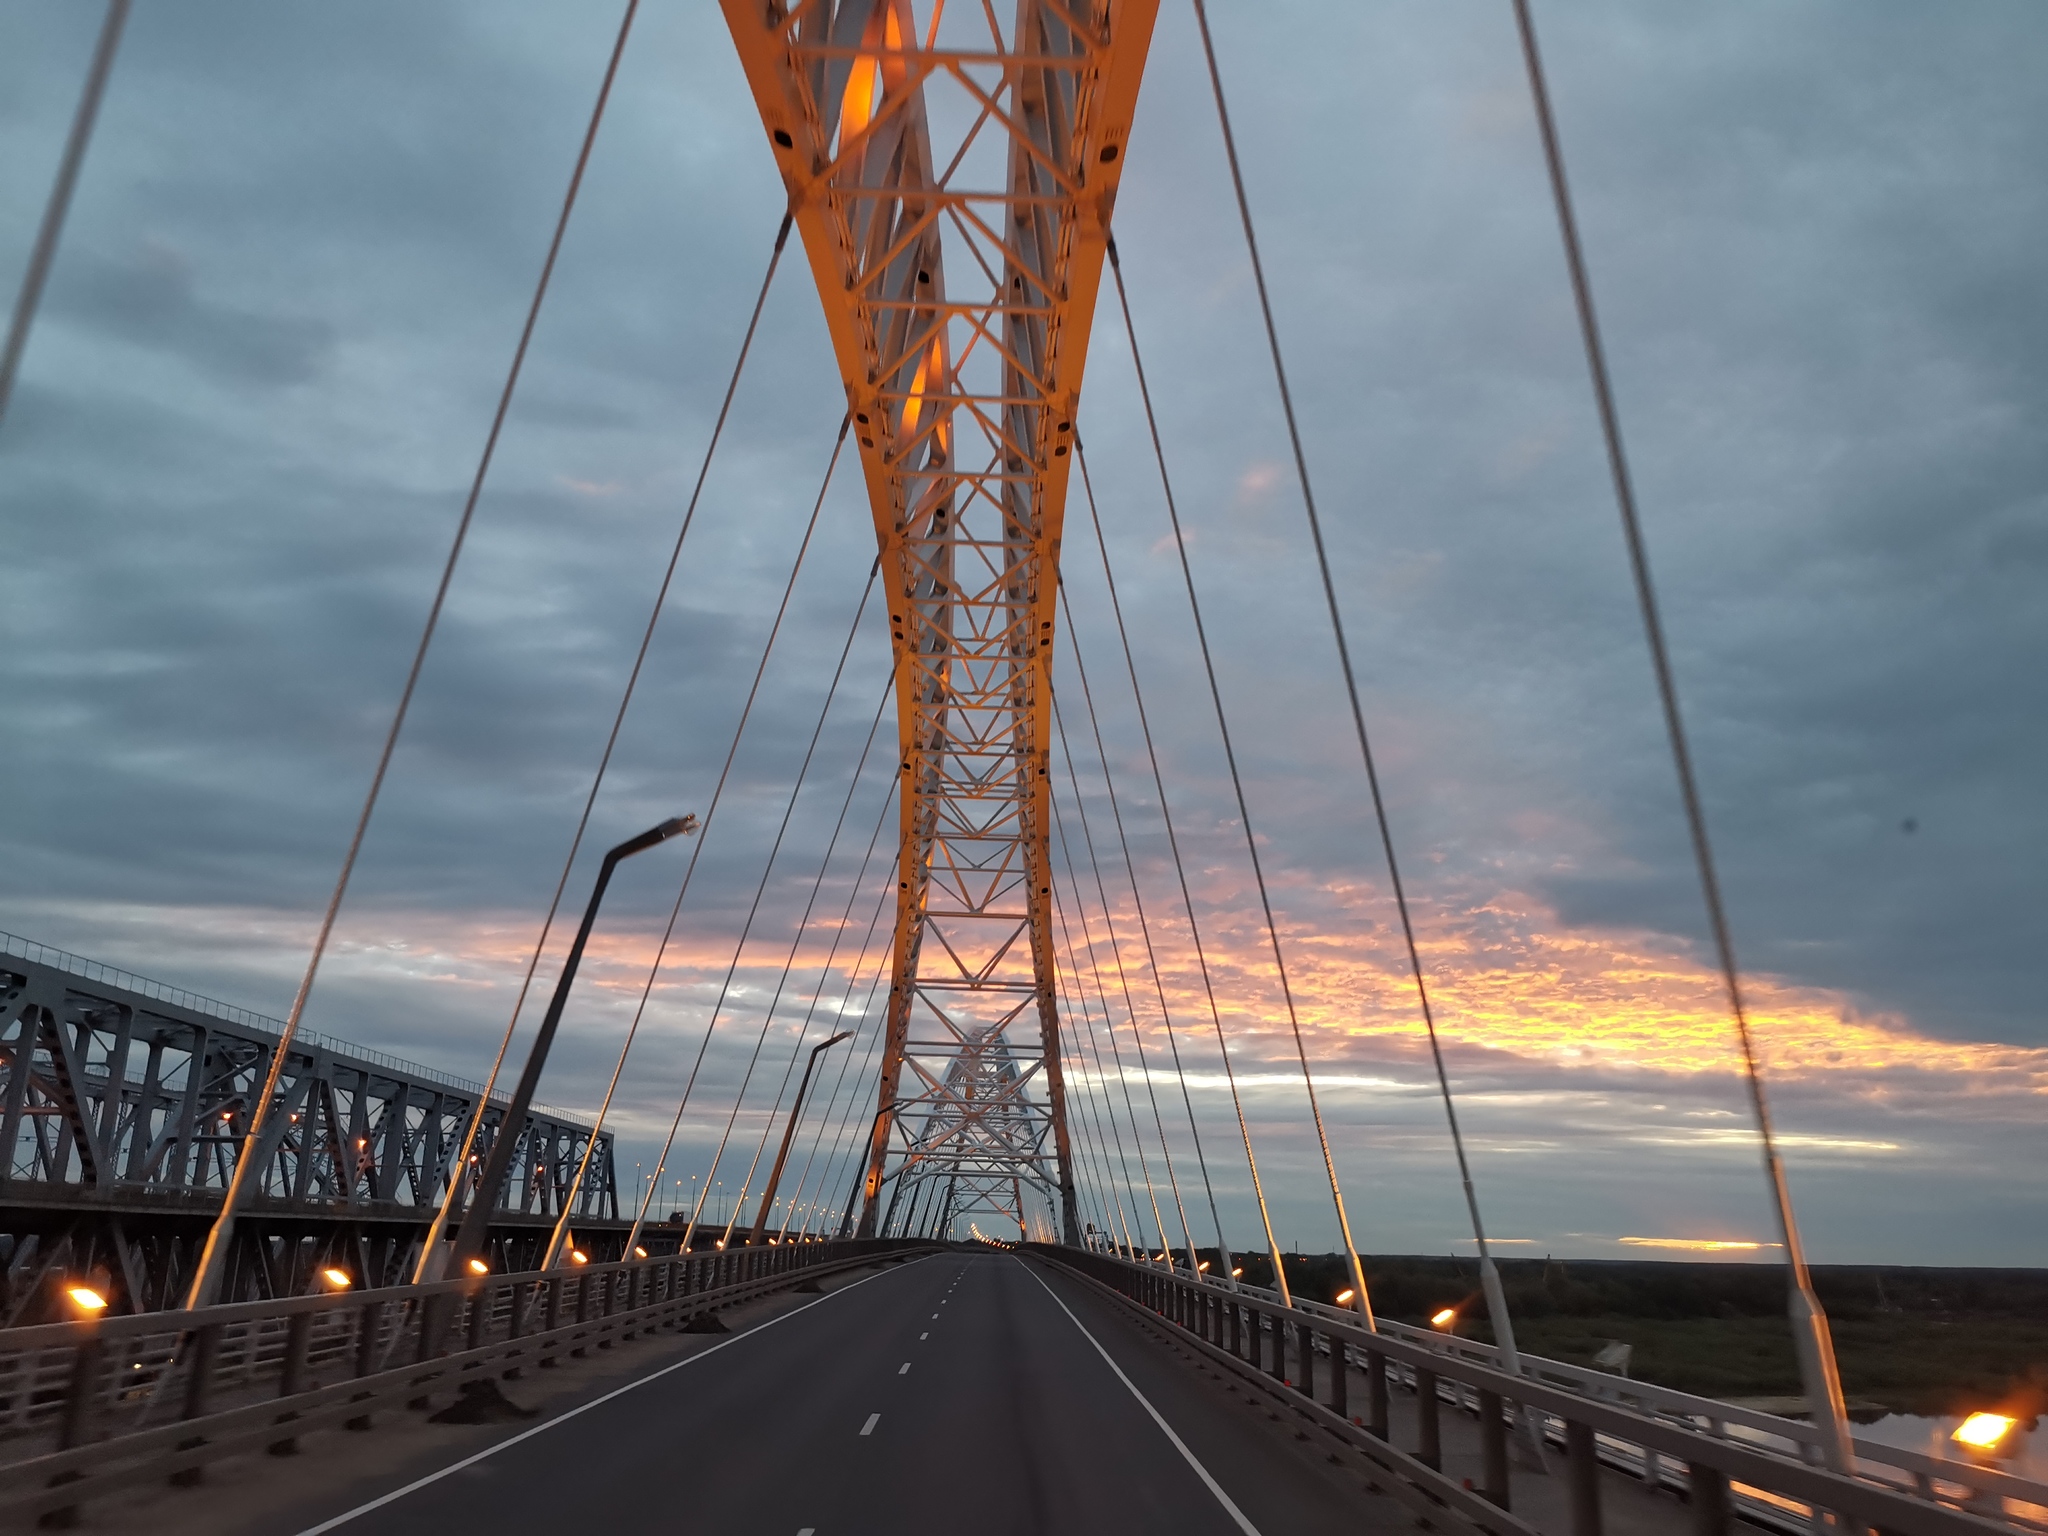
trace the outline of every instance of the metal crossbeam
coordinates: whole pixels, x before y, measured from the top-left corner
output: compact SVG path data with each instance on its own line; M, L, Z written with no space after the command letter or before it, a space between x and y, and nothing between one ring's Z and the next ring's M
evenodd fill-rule
M1026 1189L1056 1206L1066 1240L1079 1242L1059 1047L1047 834L1049 711L1057 563L1081 378L1125 147L1156 12L1156 0L1016 0L1007 30L991 5L931 19L922 35L911 0L725 0L725 11L817 282L859 446L886 577L898 689L902 827L888 1031L858 1231L875 1233L885 1186L945 1180L942 1220L971 1208L996 1208L1027 1231ZM898 1092L906 1065L919 1089Z

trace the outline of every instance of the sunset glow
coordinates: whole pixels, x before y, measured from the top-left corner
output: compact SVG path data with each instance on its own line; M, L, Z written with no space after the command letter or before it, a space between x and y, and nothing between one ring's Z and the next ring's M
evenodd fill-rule
M1617 1239L1621 1244L1636 1247L1692 1252L1722 1252L1755 1251L1783 1246L1779 1244L1744 1240L1624 1236Z

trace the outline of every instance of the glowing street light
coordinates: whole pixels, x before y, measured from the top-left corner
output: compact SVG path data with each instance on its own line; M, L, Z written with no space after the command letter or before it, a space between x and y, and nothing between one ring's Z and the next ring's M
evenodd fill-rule
M2015 1419L2001 1414L1980 1411L1970 1414L1951 1435L1952 1440L1974 1451L1985 1453L1994 1451L2015 1426Z
M489 1273L489 1264L480 1257L472 1257L467 1262L467 1268L471 1274L481 1276Z
M589 1261L587 1254L581 1250L572 1250L570 1254L571 1262L576 1265L586 1265Z
M352 1278L346 1271L336 1267L327 1267L320 1272L320 1278L329 1289L337 1292L349 1289L353 1283Z
M1434 1314L1431 1319L1432 1326L1442 1329L1448 1329L1455 1323L1457 1316L1456 1308L1447 1307Z
M109 1306L109 1298L100 1291L85 1285L68 1286L65 1294L82 1317L95 1317Z
M1355 1295L1355 1290L1347 1288L1339 1293L1335 1298L1335 1304L1341 1306L1350 1303Z

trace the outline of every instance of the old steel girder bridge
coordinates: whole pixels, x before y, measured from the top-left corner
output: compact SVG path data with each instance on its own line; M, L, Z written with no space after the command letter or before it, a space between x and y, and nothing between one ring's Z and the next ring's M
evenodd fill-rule
M1042 1200L1068 1242L1080 1242L1056 1003L1048 824L1050 709L1059 548L1082 376L1118 182L1157 7L1146 0L1019 0L1007 29L990 6L954 29L969 41L940 47L938 13L922 38L908 0L859 0L795 6L726 0L724 9L820 293L867 485L889 607L898 704L901 832L892 978L877 1111L870 1131L857 1232L873 1236L886 1208L906 1199L937 1199L948 1217L993 1209L1025 1233Z
M0 933L0 1324L34 1318L51 1273L102 1274L119 1310L145 1311L175 1305L219 1205L278 1039L279 1022ZM302 1029L295 1038L260 1145L257 1191L238 1225L222 1300L300 1294L315 1271L338 1262L375 1284L399 1280L445 1188L482 1086ZM532 1112L493 1224L493 1243L506 1267L526 1267L554 1223L591 1131L554 1110ZM577 1217L599 1229L619 1216L608 1132L574 1205ZM484 1107L484 1147L496 1136L505 1107L495 1099Z

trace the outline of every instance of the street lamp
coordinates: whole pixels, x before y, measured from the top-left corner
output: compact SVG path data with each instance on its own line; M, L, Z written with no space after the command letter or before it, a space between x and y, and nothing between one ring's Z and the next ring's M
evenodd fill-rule
M851 1031L844 1031L830 1037L812 1050L791 1109L779 1150L763 1195L754 1226L748 1240L750 1247L761 1243L766 1223L776 1196L777 1187L785 1166L807 1089L819 1056L832 1046L851 1037ZM785 1217L784 1228L789 1224Z
M594 922L614 870L621 861L673 837L694 832L699 824L694 814L669 820L609 850L603 858L580 928L571 947L546 1014L534 1040L511 1101L504 1114L482 1174L457 1232L450 1257L451 1265L465 1265L483 1249L491 1219L518 1143Z

